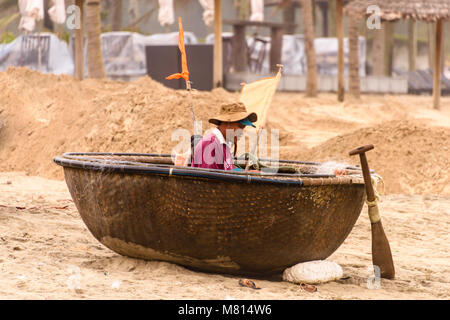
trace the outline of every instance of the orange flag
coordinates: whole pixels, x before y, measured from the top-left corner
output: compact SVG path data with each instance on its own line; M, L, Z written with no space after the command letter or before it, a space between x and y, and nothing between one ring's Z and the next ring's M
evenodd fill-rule
M182 72L173 74L165 78L168 80L173 79L178 79L182 78L186 81L189 81L189 73L187 65L187 60L184 41L184 34L182 24L181 17L178 18L179 26L179 36L178 43L179 49L181 53L182 68Z

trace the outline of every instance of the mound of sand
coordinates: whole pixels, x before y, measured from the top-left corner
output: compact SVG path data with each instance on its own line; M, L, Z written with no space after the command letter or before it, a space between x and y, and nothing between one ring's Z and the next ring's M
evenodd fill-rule
M384 178L387 193L400 193L421 194L425 193L450 194L450 178L448 170L450 166L450 128L428 126L420 121L408 121L389 121L373 127L359 129L346 134L337 136L317 146L310 149L304 154L303 158L313 161L320 161L337 160L343 162L349 162L353 165L359 164L359 157L348 158L348 152L358 146L368 143L375 145L375 149L367 153L369 166Z
M11 68L0 74L0 115L6 123L0 134L0 171L25 171L29 174L53 178L63 179L61 168L52 163L53 157L64 152L76 151L157 153L170 151L179 141L171 142L171 132L180 127L193 132L186 91L169 89L145 76L135 82L127 83L115 81L90 79L79 82L68 76L45 75L23 68ZM234 95L222 89L217 89L210 92L194 92L195 110L198 120L202 120L204 130L210 127L206 120L215 113L220 103L233 99Z
M129 83L116 81L90 79L79 82L68 76L45 75L23 68L11 68L4 72L0 72L0 122L4 123L0 133L0 171L24 171L28 174L52 178L63 179L62 169L52 162L53 157L64 152L119 152L170 153L178 141L171 141L171 134L175 129L184 128L192 132L192 126L186 90L173 90L147 77ZM329 96L313 99L305 99L301 94L281 94L277 96L269 114L268 127L280 129L280 158L321 161L330 160L358 163L358 158L349 159L348 151L359 145L371 143L377 148L368 154L369 163L386 181L387 193L433 193L450 194L448 167L450 156L449 146L450 128L429 126L426 121L414 119L405 107L419 97L394 97L387 103L378 101L371 97L365 99L361 108L361 101L350 105L339 105ZM238 98L238 94L218 89L209 92L193 91L196 117L203 122L203 131L211 127L206 120L216 113L220 104ZM365 108L365 106L382 118L376 123ZM426 118L430 112L421 110ZM388 121L393 119L409 119Z

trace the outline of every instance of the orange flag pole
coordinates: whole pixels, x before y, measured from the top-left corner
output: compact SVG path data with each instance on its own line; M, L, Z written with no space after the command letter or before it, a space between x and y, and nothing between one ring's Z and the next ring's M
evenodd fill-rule
M197 128L196 123L195 112L194 114L193 104L191 83L189 79L189 73L187 63L187 57L185 47L184 38L184 34L181 17L178 18L179 28L179 34L178 43L179 49L181 53L182 71L181 73L176 73L166 77L167 80L184 78L186 84L186 88L189 93L189 105L191 112L194 130L194 135L199 134Z

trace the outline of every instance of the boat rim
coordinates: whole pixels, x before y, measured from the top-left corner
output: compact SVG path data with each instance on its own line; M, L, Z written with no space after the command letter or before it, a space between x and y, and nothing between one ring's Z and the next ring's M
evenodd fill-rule
M95 158L95 156L109 156L113 157L128 156L156 157L171 158L171 154L141 153L118 153L96 152L68 152L58 156L54 157L53 161L57 164L66 167L99 171L106 173L116 172L119 173L128 173L150 175L154 174L158 175L179 176L227 181L254 183L283 184L302 186L305 185L305 180L321 180L320 185L335 184L360 184L362 179L351 179L352 175L346 176L339 176L327 174L293 174L253 172L241 172L171 165L169 164L161 164L145 163L145 166L136 164L141 164L144 162L122 161ZM275 161L281 164L300 164L316 166L322 164L319 162L313 162L290 160L258 159L263 162ZM349 166L345 169L358 170L361 168ZM306 183L307 186L313 183ZM245 159L239 157L235 159ZM278 179L282 177L286 179Z

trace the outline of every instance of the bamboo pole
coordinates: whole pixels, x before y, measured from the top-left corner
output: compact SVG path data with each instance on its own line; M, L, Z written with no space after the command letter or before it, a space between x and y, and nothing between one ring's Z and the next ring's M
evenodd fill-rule
M111 30L114 31L121 31L122 25L122 0L113 0L112 3L111 12L112 10L111 21Z
M394 22L390 21L385 21L385 27L384 25L385 30L384 37L385 44L384 49L385 50L384 57L384 75L390 77L392 73L393 55L393 44Z
M222 86L223 76L223 59L222 54L223 56L222 41L222 7L221 0L214 0L214 36L213 69L213 86L214 88Z
M442 42L442 32L443 34L442 20L438 20L436 23L435 44L434 69L433 74L434 78L433 85L433 105L435 109L440 109L441 79L441 68L440 63L441 65Z
M373 69L373 75L377 76L381 76L385 75L384 72L384 66L385 44L385 40L386 26L385 22L381 22L381 29L375 29L371 31L373 35L372 47L371 52L371 58Z
M329 35L328 31L329 31L328 23L329 25L328 16L329 4L326 2L322 2L324 3L319 3L319 6L322 17L322 36L324 37L328 37Z
M76 0L75 4L80 8L80 27L77 29L75 29L75 54L74 52L75 58L75 78L78 80L84 80L84 29L83 0Z
M338 101L344 101L345 87L344 81L344 57L343 40L344 36L343 19L343 0L336 0L336 27L338 42Z
M315 36L313 20L313 11L312 9L313 5L312 0L302 0L301 4L303 29L307 67L306 76L306 96L311 97L317 96L317 83L318 81L316 56L314 46L314 40Z
M106 76L104 68L102 53L101 36L101 28L100 5L100 0L86 0L86 30L87 48L88 70L90 78L105 78Z
M358 99L360 98L360 88L359 65L359 40L358 42L359 21L357 17L350 16L348 29L349 29L348 35L349 51L348 59L349 59L348 65L349 89L350 94L354 97Z
M38 31L38 71L41 72L42 59L41 46L41 25L39 22Z
M336 37L337 35L337 28L334 27L337 26L337 10L338 10L337 6L337 2L342 0L331 0L333 1L329 1L328 16L328 28L329 28L328 32L328 36L332 37ZM342 7L342 1L341 3L341 9Z
M428 55L429 69L433 70L434 66L434 62L433 64L435 53L434 51L435 47L435 38L434 36L436 32L435 25L434 23L430 22L428 24L427 22L428 42Z
M284 5L282 17L283 15L283 23L288 24L290 25L285 28L285 34L294 34L295 32L295 25L294 27L295 21L295 6L294 2L289 2L285 6Z
M316 30L316 23L317 19L316 14L316 4L315 0L312 0L311 3L312 16L312 20L313 30ZM314 32L314 36L315 38L315 34Z

